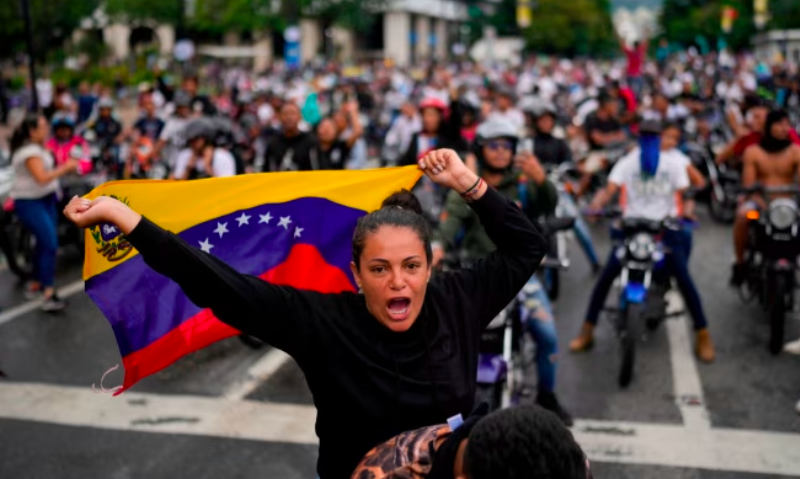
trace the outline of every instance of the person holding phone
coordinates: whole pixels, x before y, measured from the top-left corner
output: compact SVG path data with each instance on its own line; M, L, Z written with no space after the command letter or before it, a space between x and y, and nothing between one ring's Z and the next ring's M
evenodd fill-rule
M519 141L516 125L505 119L494 118L486 121L478 127L473 157L480 177L496 191L519 206L530 220L535 221L540 217L553 214L558 201L557 189L547 178L546 172L535 155L529 151L521 151L515 155ZM523 321L536 346L535 361L539 380L536 400L539 405L553 412L568 426L572 423L571 415L560 405L555 393L558 341L551 304L545 290L536 275L532 275L519 293ZM460 246L464 263L471 264L495 250L496 246L477 217L457 194L449 192L447 196L441 222L433 237L433 265L437 266L444 258L446 251L454 249L460 232L464 233Z
M25 296L32 299L42 296L42 311L53 312L63 310L67 304L57 296L54 286L58 243L56 205L56 193L59 187L58 179L67 174L75 172L80 168L80 161L71 157L57 166L54 157L44 146L50 131L49 125L45 117L31 114L27 116L15 130L10 141L13 169L15 177L10 195L14 200L15 212L21 222L35 237L35 243L33 279Z

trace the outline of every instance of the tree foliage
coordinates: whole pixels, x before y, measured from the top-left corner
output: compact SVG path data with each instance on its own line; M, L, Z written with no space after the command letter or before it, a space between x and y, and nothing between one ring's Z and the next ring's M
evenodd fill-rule
M196 0L194 15L188 19L191 28L214 33L237 32L257 32L281 26L280 15L272 10L273 0Z
M606 55L616 50L615 35L608 0L538 0L533 11L532 24L522 32L529 49L538 52L571 56L584 55Z
M698 37L702 36L713 45L717 39L724 39L727 44L736 49L743 49L749 47L752 36L757 32L754 22L753 2L749 0L665 0L660 20L660 24L665 35L669 40L686 46L698 43ZM800 28L800 10L797 0L770 0L768 5L771 17L763 29L793 29ZM722 8L727 5L734 7L737 11L738 15L729 34L724 33L721 28Z
M183 0L104 0L104 11L111 18L115 20L130 24L154 22L174 25L180 21L183 14L184 4Z
M659 21L663 32L670 41L678 43L684 46L695 45L701 42L700 37L715 46L717 39L724 39L725 43L735 49L747 48L751 37L754 33L753 16L753 2L749 0L665 0L662 12ZM724 33L721 26L722 10L725 5L731 6L737 10L739 16L733 23L733 27L730 33Z
M271 29L283 30L287 25L298 22L301 17L319 18L326 25L337 25L358 31L367 30L374 20L375 16L369 13L377 11L387 0L281 0L277 11L273 10L274 0L196 0L196 13L190 20L191 26L199 30L220 33L232 31L237 32L253 32Z
M53 53L52 49L53 45L61 45L80 24L81 20L92 14L99 4L99 0L28 0L32 28L32 32L35 55L38 60L43 60ZM26 51L24 21L19 0L1 0L0 8L0 56L7 57Z

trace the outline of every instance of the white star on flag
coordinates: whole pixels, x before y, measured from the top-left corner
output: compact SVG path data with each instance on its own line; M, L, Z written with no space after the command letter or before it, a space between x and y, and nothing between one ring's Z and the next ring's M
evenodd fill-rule
M214 246L210 244L208 238L206 238L205 241L199 242L200 246L202 250L203 251L210 254L210 251Z
M294 233L294 238L296 238L300 237L304 229L300 227L296 227Z
M238 226L240 227L244 224L249 224L249 220L252 216L247 215L243 212L241 216L235 219L239 223Z
M224 235L222 234L229 232L227 228L227 223L218 223L218 225L214 232L219 234L220 238Z
M281 217L278 226L283 226L287 231L288 229L288 224L292 222L289 215L288 217Z
M264 223L269 224L269 223L272 218L271 214L268 212L264 215L259 215L260 218L259 223L259 224Z

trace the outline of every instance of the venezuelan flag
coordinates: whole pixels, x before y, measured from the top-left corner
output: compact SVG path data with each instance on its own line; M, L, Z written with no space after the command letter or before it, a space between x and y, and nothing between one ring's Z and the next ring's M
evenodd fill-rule
M416 166L372 170L265 173L224 178L187 181L136 180L111 182L100 186L85 197L92 199L103 195L115 197L152 221L182 238L189 244L217 257L242 273L257 276L272 283L331 293L358 289L350 269L352 235L359 217L378 208L388 195L403 188L410 189L422 175ZM210 310L196 307L173 281L152 270L116 227L110 224L101 224L87 230L85 262L83 272L87 293L111 323L125 367L125 380L115 396L128 389L141 379L165 368L183 356L240 332L216 319Z

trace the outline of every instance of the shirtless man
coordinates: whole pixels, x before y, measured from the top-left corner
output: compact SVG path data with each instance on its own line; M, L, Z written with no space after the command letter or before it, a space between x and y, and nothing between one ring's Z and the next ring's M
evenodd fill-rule
M751 145L744 153L743 162L743 186L748 187L758 184L767 187L788 186L796 183L800 172L800 147L792 142L790 135L792 129L786 112L782 110L774 110L767 115L763 137L758 144ZM747 212L755 210L760 210L766 207L766 199L752 195L747 201L743 202L738 211L734 225L734 243L736 259L733 269L732 284L738 286L743 283L745 274L744 256L748 237L748 227Z

